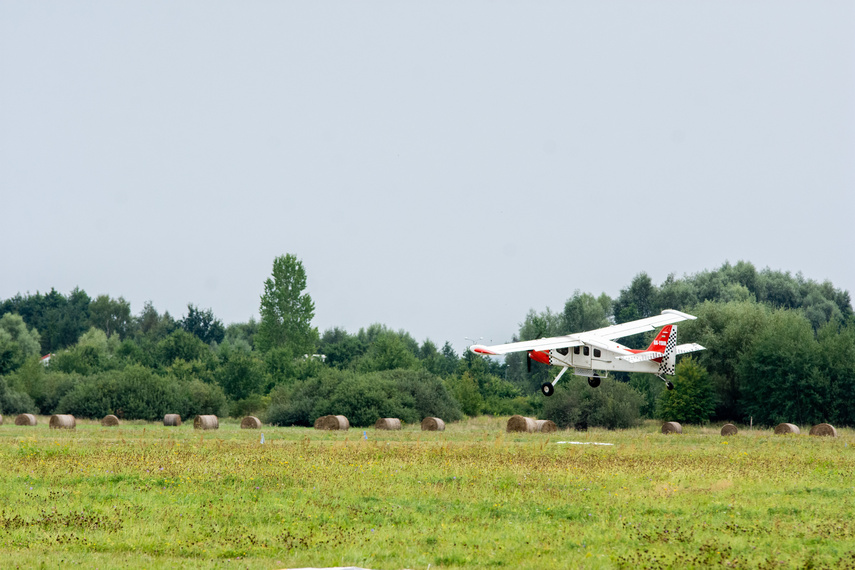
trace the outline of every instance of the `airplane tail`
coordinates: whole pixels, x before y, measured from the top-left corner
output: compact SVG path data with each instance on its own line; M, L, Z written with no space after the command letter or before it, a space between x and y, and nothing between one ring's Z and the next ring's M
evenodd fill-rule
M658 374L663 374L674 375L676 367L676 353L675 349L677 341L677 329L676 325L666 325L660 332L647 350L662 353Z
M669 341L671 341L671 349L676 343L676 325L667 325L661 330L654 340L646 350L646 352L656 352L665 353L667 348L669 347Z

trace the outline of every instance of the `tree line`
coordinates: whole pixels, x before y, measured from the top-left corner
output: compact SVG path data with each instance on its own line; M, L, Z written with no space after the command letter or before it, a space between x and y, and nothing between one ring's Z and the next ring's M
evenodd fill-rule
M680 361L674 391L663 391L664 384L652 375L614 373L596 390L566 376L553 398L540 397L538 387L558 371L527 361L525 353L509 355L502 361L455 353L450 343L417 342L408 332L374 324L353 333L337 327L320 333L311 323L315 312L302 262L291 254L277 257L261 294L259 319L225 325L209 310L188 303L186 314L177 319L148 302L136 316L126 300L103 295L91 298L82 290L19 295L0 301L0 413L71 413L80 417L100 417L111 412L125 418L160 419L164 413L233 415L257 414L278 425L310 425L319 414L344 413L354 425L369 425L379 417L398 417L411 422L432 414L453 422L464 415L542 415L564 427L629 426L648 416L697 423L714 420L813 423L826 421L855 426L855 411L848 404L855 390L855 318L848 292L789 273L756 268L746 261L678 278L672 275L658 286L642 272L615 298L574 291L560 312L530 310L509 340L527 340L588 330L657 314L665 307L689 312L699 319L679 325L680 342L698 342L708 349ZM651 334L622 340L630 346L647 346ZM51 353L47 367L38 359Z

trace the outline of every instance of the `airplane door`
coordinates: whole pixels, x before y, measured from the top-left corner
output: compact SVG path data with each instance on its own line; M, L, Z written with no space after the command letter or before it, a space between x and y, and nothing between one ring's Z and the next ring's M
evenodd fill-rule
M574 367L592 369L591 347L586 345L582 346L573 347L573 363Z

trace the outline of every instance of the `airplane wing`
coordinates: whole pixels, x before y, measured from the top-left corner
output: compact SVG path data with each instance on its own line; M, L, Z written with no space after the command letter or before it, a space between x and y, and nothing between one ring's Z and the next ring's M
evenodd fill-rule
M653 330L662 326L688 320L697 319L694 316L674 310L665 310L659 315L582 333L491 346L477 345L471 345L470 350L475 353L489 355L502 355L515 352L536 350L540 351L568 347L580 346L584 344L597 345L598 340L611 340Z
M584 334L587 335L596 336L611 340L653 330L666 325L672 324L686 320L695 320L697 317L675 310L666 309L659 315L590 331Z
M536 350L541 351L567 347L582 346L583 342L579 340L577 335L566 335L568 336L546 338L529 341L524 341L499 345L490 346L478 345L471 345L470 350L478 354L493 355L502 355L515 352Z

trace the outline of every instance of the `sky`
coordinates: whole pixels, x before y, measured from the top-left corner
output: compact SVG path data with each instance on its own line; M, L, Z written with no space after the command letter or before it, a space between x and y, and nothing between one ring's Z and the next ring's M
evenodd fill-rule
M190 302L230 324L258 317L260 297L276 256L292 253L303 262L316 309L313 323L322 331L337 326L353 332L376 323L461 350L472 342L509 342L530 309L560 311L576 290L615 297L642 271L656 283L743 260L855 291L855 32L855 3L848 1L437 1L271 1L23 2L0 0L0 296L82 288L91 296L125 297L136 315L147 301L179 318Z

